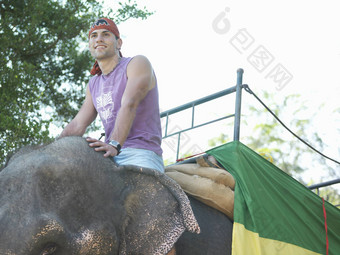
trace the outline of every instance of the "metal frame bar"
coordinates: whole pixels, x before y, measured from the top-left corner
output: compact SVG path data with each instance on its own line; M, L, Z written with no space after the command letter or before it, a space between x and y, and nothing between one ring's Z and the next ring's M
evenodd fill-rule
M238 69L237 72L237 78L236 93L235 112L234 132L234 141L239 141L240 135L240 127L241 109L242 88L243 72L244 72L243 69Z
M190 108L194 106L197 106L204 103L232 93L235 92L236 92L236 86L235 86L210 95L199 99L182 105L163 112L160 115L161 118L171 115Z
M340 183L340 177L339 179L335 179L330 181L324 182L321 183L308 186L309 189L312 190L316 189L319 190L319 188L326 187L331 185Z
M311 190L316 190L316 193L319 197L320 195L320 188L331 186L335 184L339 184L340 182L340 178L338 179L336 179L320 183L308 186L307 188ZM337 205L333 205L336 207L340 208L340 204L335 204Z
M164 135L163 139L166 138L183 133L193 129L201 127L206 125L211 124L215 122L223 120L228 118L233 117L236 115L234 114L226 116L220 118L209 121L196 126L181 130L177 132L172 133L166 136L166 137Z
M210 95L188 103L182 105L169 110L165 111L160 114L160 118L166 118L165 133L162 139L164 139L174 135L178 135L177 147L176 156L176 160L178 159L180 146L180 138L182 133L197 128L219 121L232 117L234 117L234 140L239 140L240 134L240 128L241 106L242 80L244 71L241 68L237 70L237 81L236 86L234 86L216 93ZM199 125L195 125L195 106L208 102L226 95L230 94L236 92L235 110L234 114L212 120ZM191 114L192 116L191 123L191 127L168 135L169 116L176 113L189 109L190 107L192 110Z

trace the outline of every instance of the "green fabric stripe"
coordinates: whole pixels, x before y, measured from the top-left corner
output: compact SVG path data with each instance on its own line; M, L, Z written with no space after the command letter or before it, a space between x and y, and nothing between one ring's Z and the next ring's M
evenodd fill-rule
M320 253L325 254L326 249L324 220L322 204L322 199L314 193L252 150L246 146L239 142L232 142L207 151L208 154L212 155L233 175L236 180L234 211L234 221L244 224L247 229L259 233L260 237L268 238L294 244L307 249ZM327 202L325 204L327 215L328 235L329 241L329 254L340 254L340 210Z

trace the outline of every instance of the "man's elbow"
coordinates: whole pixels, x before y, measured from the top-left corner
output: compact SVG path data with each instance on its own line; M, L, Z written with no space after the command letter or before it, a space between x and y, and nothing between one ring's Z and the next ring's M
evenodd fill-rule
M123 109L127 111L132 113L136 112L139 105L139 101L137 100L125 100L121 107Z
M59 138L61 138L67 136L83 136L85 132L87 127L78 124L77 121L73 120L64 128L64 129L60 135Z

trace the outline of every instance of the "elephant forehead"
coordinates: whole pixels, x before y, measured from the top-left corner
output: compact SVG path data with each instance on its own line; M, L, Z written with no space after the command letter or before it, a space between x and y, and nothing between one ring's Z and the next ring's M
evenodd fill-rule
M34 199L42 200L47 196L53 196L55 201L58 197L58 193L63 193L67 192L63 189L68 184L72 183L70 192L74 191L74 187L80 188L81 184L80 180L82 179L79 174L79 170L71 165L67 165L49 158L42 159L38 157L37 158L26 160L24 165L23 162L15 162L10 167L6 168L0 177L1 200L13 203L20 201L27 204L32 203Z
M22 162L13 162L0 177L0 222L12 220L15 225L18 220L26 217L28 219L38 217L37 213L56 213L61 220L75 231L81 226L100 218L103 222L108 221L112 222L113 215L108 212L123 206L120 202L113 203L114 199L115 190L120 189L122 184L113 185L110 175L111 171L106 171L105 169L87 168L81 164L74 163L72 159L59 160L52 157L45 157L39 156L26 162L27 164L24 168ZM2 213L8 216L1 216Z
M5 184L8 183L6 189L15 189L19 191L25 188L34 188L32 187L42 188L47 185L50 185L50 189L56 186L60 187L68 185L71 186L83 186L90 182L93 186L96 180L100 179L104 179L107 172L98 167L98 162L87 161L72 157L60 157L60 156L37 152L22 156L23 157L17 159L13 162L0 173L0 182Z

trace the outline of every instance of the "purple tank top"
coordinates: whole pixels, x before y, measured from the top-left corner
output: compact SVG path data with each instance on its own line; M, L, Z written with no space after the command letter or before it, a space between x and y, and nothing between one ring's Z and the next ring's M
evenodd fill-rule
M108 144L110 136L113 131L118 112L121 106L121 100L127 84L127 66L132 58L125 58L123 57L120 62L112 72L107 75L97 75L92 77L89 83L89 87L93 102L94 105L102 121L105 131L106 136L105 140ZM139 104L134 121L129 134L122 148L129 148L145 149L153 151L159 155L162 155L161 142L162 137L160 120L157 82L155 87L151 89L144 99Z

